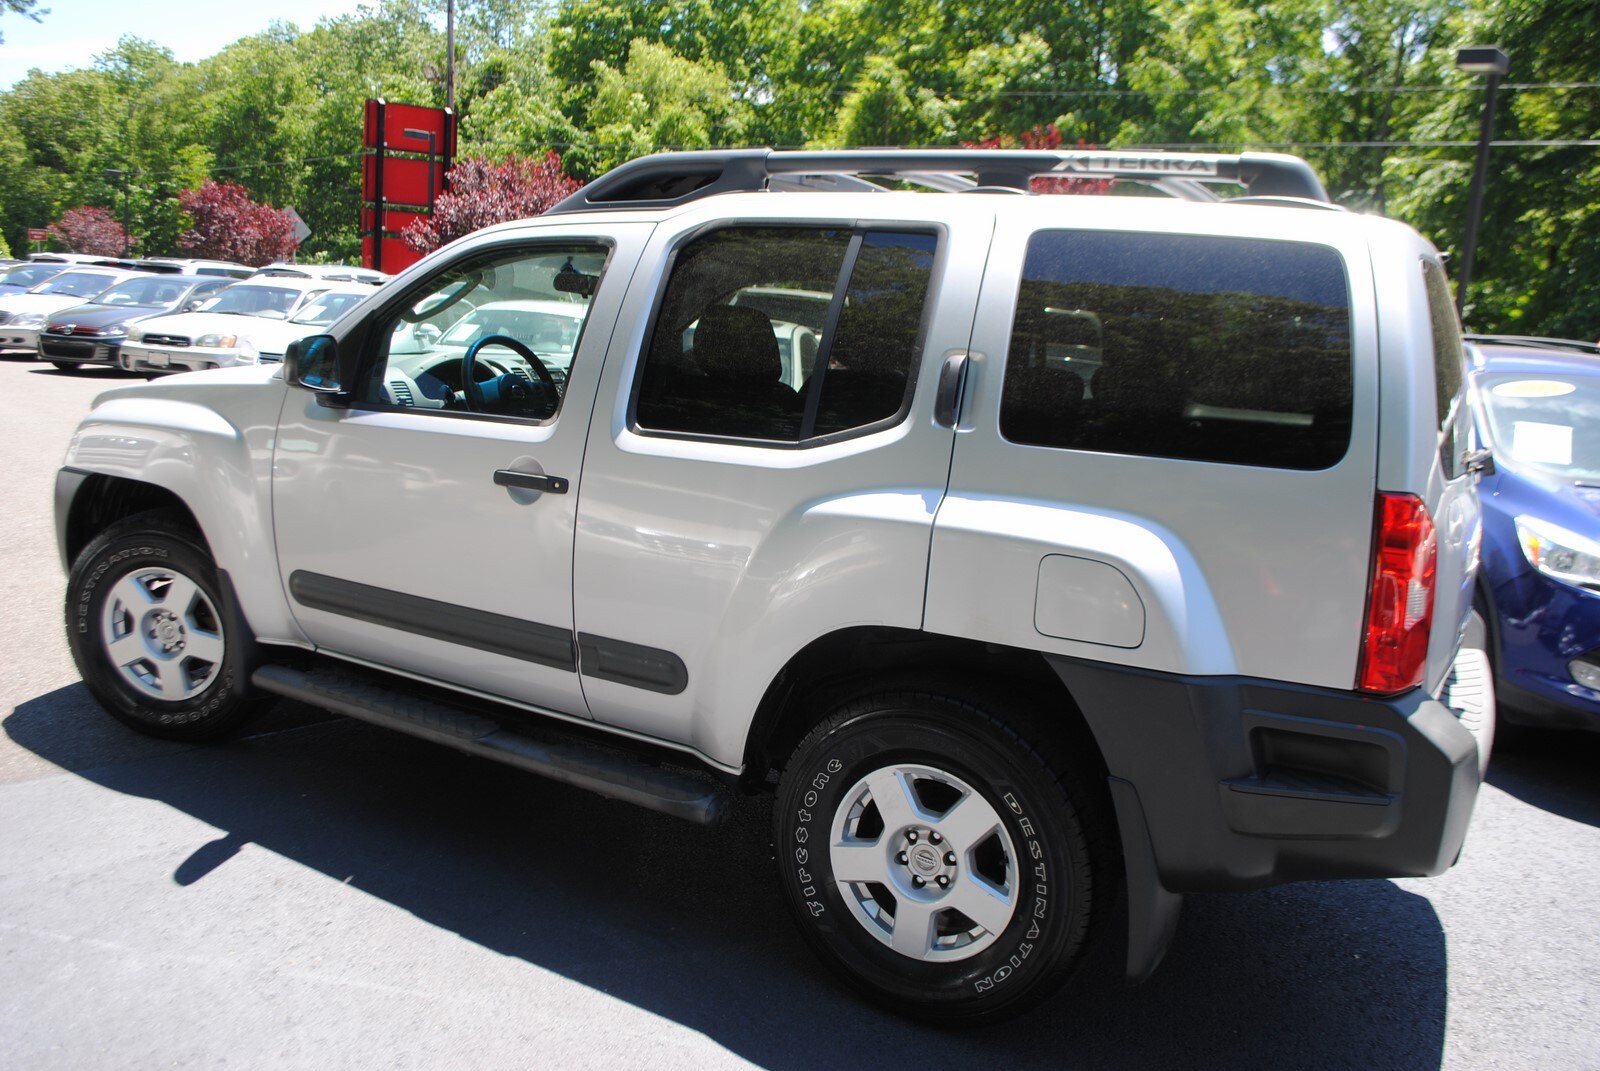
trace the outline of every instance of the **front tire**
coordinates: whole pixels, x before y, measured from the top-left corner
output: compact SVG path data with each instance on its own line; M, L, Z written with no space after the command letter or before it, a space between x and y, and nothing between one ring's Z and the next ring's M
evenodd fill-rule
M199 536L168 512L149 512L119 522L94 539L77 557L70 572L65 606L69 648L90 694L116 719L149 736L181 740L211 739L231 734L254 714L261 703L250 690L244 653L250 646L241 628L227 621L216 567Z
M1046 756L1012 727L1019 722L995 709L937 695L901 692L850 702L820 724L797 746L780 784L775 813L776 852L785 898L808 944L855 988L899 1013L948 1024L974 1024L1009 1017L1040 1001L1060 986L1085 952L1098 897L1111 898L1094 880L1115 871L1094 862L1103 833L1069 755Z

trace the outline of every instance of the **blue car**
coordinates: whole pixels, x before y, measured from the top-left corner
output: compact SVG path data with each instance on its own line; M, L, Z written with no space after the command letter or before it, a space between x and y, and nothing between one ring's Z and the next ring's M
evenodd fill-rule
M1563 340L1476 336L1469 338L1477 431L1491 458L1480 487L1483 516L1482 560L1478 578L1477 607L1488 627L1502 735L1508 727L1531 726L1600 730L1600 346Z

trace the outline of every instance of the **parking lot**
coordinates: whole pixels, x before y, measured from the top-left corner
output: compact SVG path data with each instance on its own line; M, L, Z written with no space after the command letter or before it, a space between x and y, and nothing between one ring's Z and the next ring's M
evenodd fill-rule
M1440 879L1299 884L1247 894L1190 897L1166 962L1146 986L1123 989L1109 947L1062 994L1019 1021L980 1032L951 1033L886 1017L837 986L802 945L783 911L767 848L767 802L748 800L722 829L705 830L293 704L283 704L241 740L208 748L149 741L96 711L73 671L59 623L63 581L50 513L54 473L73 427L99 390L141 381L102 369L69 373L11 356L0 357L0 390L9 403L0 438L12 471L0 489L0 531L8 580L0 599L0 1063L17 1068L200 1066L290 1067L835 1068L851 1067L1162 1068L1596 1068L1600 1051L1600 737L1551 738L1494 761L1459 865Z

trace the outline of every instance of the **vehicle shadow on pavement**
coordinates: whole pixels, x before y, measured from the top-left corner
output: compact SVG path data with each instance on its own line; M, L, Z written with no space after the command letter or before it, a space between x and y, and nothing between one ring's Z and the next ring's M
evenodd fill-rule
M1531 805L1553 814L1592 826L1600 827L1600 781L1595 778L1595 770L1600 767L1600 733L1555 730L1543 731L1534 730L1521 733L1512 747L1496 746L1486 778L1487 783Z
M175 911L186 893L253 843L349 886L502 955L525 961L684 1025L759 1066L777 1069L968 1064L1012 1068L1428 1068L1442 1061L1448 977L1446 938L1430 902L1387 881L1315 883L1239 895L1192 896L1165 963L1145 986L1127 990L1118 981L1121 935L1098 950L1068 989L1016 1022L975 1031L944 1031L894 1018L864 1003L833 980L804 947L786 915L772 870L766 799L745 800L719 829L704 829L365 725L285 702L241 740L201 748L139 738L97 711L80 684L22 703L2 726L19 746L106 789L164 803L225 832L198 843L170 874ZM520 1027L537 1030L537 1005Z

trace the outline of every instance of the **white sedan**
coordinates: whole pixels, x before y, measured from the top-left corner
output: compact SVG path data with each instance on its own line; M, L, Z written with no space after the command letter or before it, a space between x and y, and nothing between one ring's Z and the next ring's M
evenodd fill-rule
M325 280L295 278L255 277L235 283L197 311L152 317L132 326L121 349L120 362L124 369L152 374L191 371L258 363L260 351L252 340L255 334L286 321L320 295L336 286Z

